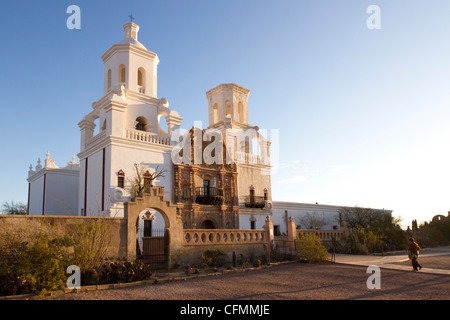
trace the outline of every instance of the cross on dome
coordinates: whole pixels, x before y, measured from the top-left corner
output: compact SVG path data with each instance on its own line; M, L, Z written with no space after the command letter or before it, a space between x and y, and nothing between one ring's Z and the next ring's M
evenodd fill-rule
M137 34L139 30L139 26L132 21L136 18L134 18L131 13L130 18L130 22L126 23L123 27L125 31L125 39L129 39L131 38L137 41Z

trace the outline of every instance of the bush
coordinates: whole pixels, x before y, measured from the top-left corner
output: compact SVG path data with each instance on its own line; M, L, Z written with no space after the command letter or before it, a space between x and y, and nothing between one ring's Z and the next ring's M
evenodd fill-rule
M375 233L371 230L359 227L355 227L352 231L343 241L345 247L345 251L352 254L365 255L370 254L374 252L381 252L383 248L383 237Z
M97 283L101 284L122 283L139 281L148 279L152 276L153 272L149 266L144 264L141 260L131 261L120 260L113 262L108 262L103 264L96 273L98 278Z
M255 259L253 262L253 267L257 268L261 266L261 260L259 259Z
M0 265L0 272L3 282L3 294L16 294L22 291L30 291L39 295L45 294L53 290L61 289L65 287L67 278L65 271L68 264L66 238L56 238L52 239L43 234L38 234L31 245L27 242L19 242L13 247L8 249L2 248L2 262Z
M205 251L201 257L201 264L206 267L219 267L223 266L226 262L227 260L227 256L224 251L220 250L221 249L218 249L214 250L209 250Z
M0 295L10 295L25 294L30 292L30 290L26 284L26 281L22 279L15 273L11 273L6 275L0 276Z
M70 240L73 245L72 264L77 265L83 273L92 273L103 265L111 239L111 235L107 227L99 221L93 220L85 221L74 226L72 231L70 234Z
M26 280L33 292L39 295L45 294L54 290L62 289L66 286L67 276L65 272L68 265L68 262L65 250L65 238L50 239L46 236L40 236L30 249L28 253L28 258L23 259L24 264L21 276Z
M329 261L328 253L326 249L321 242L320 238L316 234L310 233L303 234L297 239L298 249L297 248L298 253L302 255L304 259L310 263L320 262L324 262Z

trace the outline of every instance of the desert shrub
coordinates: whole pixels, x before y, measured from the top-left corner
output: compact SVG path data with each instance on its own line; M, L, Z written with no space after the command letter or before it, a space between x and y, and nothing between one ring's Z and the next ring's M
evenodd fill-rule
M140 260L132 261L120 260L104 263L101 267L96 270L96 274L98 278L97 282L99 284L122 283L140 281L148 279L152 276L153 273L151 268Z
M18 273L9 273L11 274L1 275L0 278L0 295L10 295L25 294L30 292L30 288L27 286L26 281L21 278L16 274Z
M255 259L253 262L253 267L257 268L261 266L261 260L259 259Z
M240 266L241 264L243 268L247 268L249 264L249 262L246 256L242 254L240 254Z
M185 272L186 276L189 276L193 274L197 274L199 273L199 269L196 267L191 267L190 265L186 265L185 268Z
M381 252L383 245L383 237L369 229L365 229L360 227L356 227L343 240L345 251L352 254L366 255L370 254L374 252Z
M99 221L95 220L90 220L88 221L84 221L78 224L74 225L69 235L70 240L73 247L73 251L71 259L73 265L77 265L83 273L91 273L100 268L104 264L107 252L111 239L111 235L107 227Z
M320 239L316 234L312 233L305 233L300 235L300 236L297 240L297 252L302 255L304 259L310 263L318 262L322 262L329 261L328 253L326 249L323 245Z
M63 289L66 284L67 276L65 272L69 262L66 250L66 238L61 238L51 239L46 236L40 236L27 253L28 257L24 257L22 260L24 263L22 267L23 269L18 272L26 281L29 285L32 291L40 295L47 293L54 290Z
M61 289L66 286L67 277L66 270L69 265L78 265L82 272L82 279L86 279L88 274L93 274L103 263L110 239L109 230L97 220L91 220L75 225L71 231L65 234L58 234L33 221L19 221L13 224L1 224L0 233L0 277L3 285L1 294L11 294L11 292L30 291L39 295L45 294L51 291Z
M227 256L225 252L219 249L214 249L216 250L207 250L202 254L201 259L201 264L206 267L220 267L224 265L227 261Z
M3 294L14 293L15 290L14 285L11 281L13 277L16 283L17 289L16 294L20 291L30 291L39 295L45 294L53 290L61 289L65 287L67 277L65 271L69 263L67 251L67 240L65 237L53 238L43 234L38 234L32 242L16 242L15 245L9 248L2 248L2 262L0 266L0 275L10 283L5 285Z

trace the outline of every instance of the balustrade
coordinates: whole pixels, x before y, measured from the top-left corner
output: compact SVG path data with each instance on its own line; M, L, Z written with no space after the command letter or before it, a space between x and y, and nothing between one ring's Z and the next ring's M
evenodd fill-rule
M125 129L125 138L133 140L141 141L156 144L169 145L171 144L171 140L170 136L166 136L158 135L153 133L137 130L129 129Z
M183 229L183 243L186 245L219 245L242 244L259 244L266 243L265 230L260 230L222 229L218 230L210 229Z

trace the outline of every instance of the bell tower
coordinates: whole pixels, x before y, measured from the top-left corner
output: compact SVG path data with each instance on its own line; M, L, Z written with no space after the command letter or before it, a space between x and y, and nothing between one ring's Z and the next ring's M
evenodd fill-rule
M127 194L134 195L136 186L133 181L136 176L140 176L140 170L151 173L160 170L164 171L165 177L154 181L155 185L165 187L166 197L170 200L172 191L171 184L172 166L170 155L174 146L171 140L171 133L178 128L183 120L175 110L170 110L167 98L157 98L157 68L159 61L157 54L148 50L143 44L138 41L139 26L132 21L123 24L124 39L112 45L102 56L104 67L104 88L102 98L92 103L92 109L79 123L81 136L79 157L80 161L79 197L78 206L80 215L103 214L114 216L124 216L124 203Z
M114 45L104 53L102 57L104 64L104 96L112 91L125 89L152 97L157 98L157 68L159 61L157 54L150 51L142 44L138 40L139 26L131 21L123 25L125 33L125 39Z
M248 102L249 90L235 84L222 84L210 90L206 94L208 100L209 120L209 127L217 127L229 123L233 123L239 126L240 125L248 126Z

